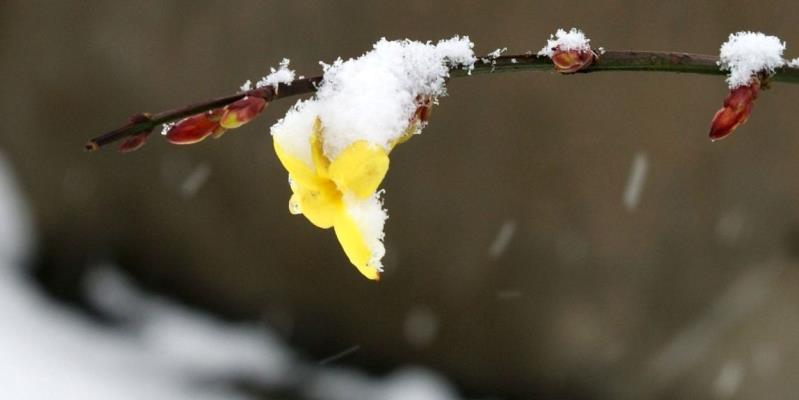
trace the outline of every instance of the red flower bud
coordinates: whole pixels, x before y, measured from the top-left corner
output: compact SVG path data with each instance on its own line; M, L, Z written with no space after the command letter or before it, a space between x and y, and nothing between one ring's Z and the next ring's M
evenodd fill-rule
M170 143L180 145L197 143L203 140L207 137L217 132L220 127L219 122L215 121L211 119L214 114L214 110L210 112L199 114L183 119L169 129L166 135L167 139Z
M266 107L267 103L263 98L254 96L248 96L230 104L224 108L224 112L221 117L220 124L223 128L230 129L237 128L257 117Z
M118 150L122 153L127 153L132 152L139 149L145 144L148 137L151 131L141 132L134 135L128 137L123 141Z
M726 97L722 108L716 112L711 123L709 136L712 141L723 139L733 132L738 126L746 122L751 112L754 101L758 95L760 87L759 81L756 80L749 85L739 87L730 91Z
M553 49L553 53L551 59L557 72L564 73L574 73L591 65L596 60L596 55L591 49L560 51L559 46Z

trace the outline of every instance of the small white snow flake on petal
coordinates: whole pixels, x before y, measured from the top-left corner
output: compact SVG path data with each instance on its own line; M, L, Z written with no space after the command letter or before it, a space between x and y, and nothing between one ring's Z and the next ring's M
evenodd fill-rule
M769 36L759 32L744 32L735 33L730 35L728 41L723 44L720 49L720 59L719 64L721 69L730 72L727 80L730 90L750 84L754 76L761 72L771 74L778 68L784 65L785 61L782 57L786 44L775 36Z
M270 67L271 73L259 80L256 84L256 88L260 88L268 86L273 86L276 90L280 82L289 85L295 78L295 71L288 68L290 60L285 58L280 62L278 70Z
M554 48L558 48L562 51L579 50L590 50L590 39L586 38L585 34L577 28L573 28L568 32L563 29L558 29L555 35L551 35L547 42L547 45L540 50L537 54L540 56L552 57Z

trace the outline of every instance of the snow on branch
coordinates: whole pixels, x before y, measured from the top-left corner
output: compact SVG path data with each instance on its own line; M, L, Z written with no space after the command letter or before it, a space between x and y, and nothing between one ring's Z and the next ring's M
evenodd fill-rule
M591 48L589 43L590 41L581 30L572 27L568 32L563 29L558 29L554 35L550 35L546 45L536 54L543 56L552 57L556 50L566 51L575 50L590 50Z

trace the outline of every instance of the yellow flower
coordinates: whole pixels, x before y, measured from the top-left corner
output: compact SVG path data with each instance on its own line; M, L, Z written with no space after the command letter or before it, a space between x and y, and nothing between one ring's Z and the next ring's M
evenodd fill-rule
M379 242L382 238L382 223L385 217L376 192L387 172L389 165L388 154L390 150L364 140L355 141L345 148L332 161L323 153L324 138L321 120L317 117L314 122L309 142L312 165L295 155L290 154L280 143L277 136L274 137L274 147L278 158L289 174L293 194L289 202L289 209L292 214L303 214L314 225L324 229L333 228L342 248L352 264L368 279L378 280L382 268L380 263L384 250ZM376 211L380 219L377 233L370 223L368 213ZM393 145L405 140L397 140ZM407 139L404 134L400 139Z

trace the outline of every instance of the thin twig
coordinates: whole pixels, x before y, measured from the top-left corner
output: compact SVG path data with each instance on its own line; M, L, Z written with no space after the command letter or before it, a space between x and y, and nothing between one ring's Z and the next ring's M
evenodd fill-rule
M150 131L159 125L174 122L189 116L222 107L249 95L261 96L268 102L288 97L314 92L322 80L321 76L294 80L290 85L280 84L276 92L271 86L255 89L226 96L155 114L146 118L139 117L136 122L132 122L114 130L95 137L86 143L85 148L91 151L138 133ZM672 52L630 51L606 51L590 66L578 73L589 73L605 71L653 71L716 75L726 75L718 66L718 57L708 55ZM455 78L484 74L520 71L553 71L552 61L547 57L541 57L531 53L519 55L507 55L494 58L479 58L470 72L457 67L450 70L450 77ZM770 80L776 82L799 83L799 68L784 67L777 70Z

